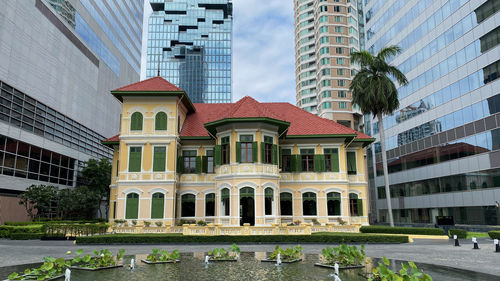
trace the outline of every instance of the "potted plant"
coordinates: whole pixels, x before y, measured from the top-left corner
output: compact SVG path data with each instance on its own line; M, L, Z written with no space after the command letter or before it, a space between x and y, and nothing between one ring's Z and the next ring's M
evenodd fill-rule
M270 254L269 258L260 261L265 262L277 262L278 260L278 253L280 257L280 261L283 263L289 263L298 262L302 260L301 257L303 252L303 248L300 246L292 247L285 249L283 249L278 246L276 246L274 251Z
M135 227L137 224L137 220L132 220L130 221L131 225L131 226Z
M161 221L156 221L155 224L157 227L161 227L163 224L163 222Z
M314 265L323 267L334 268L334 264L338 264L340 269L363 268L366 261L366 255L364 249L364 245L361 245L360 250L355 246L347 246L346 244L342 244L338 247L333 248L331 247L327 247L322 250L321 263L317 263Z
M239 253L240 253L240 249L234 242L230 247L228 251L227 251L223 248L216 248L211 251L208 252L209 260L210 261L237 261Z
M118 227L122 227L124 224L125 222L126 224L126 220L122 219L115 219L114 221Z
M143 221L145 227L150 227L151 223L150 221Z
M102 249L99 251L93 251L94 257L89 254L81 256L85 252L81 249L75 252L77 256L71 261L72 266L69 268L73 269L88 270L92 271L105 269L109 269L119 267L123 267L123 264L118 264L122 259L126 250L120 249L116 256L116 257L107 249Z
M154 264L171 263L175 263L180 262L179 257L180 257L179 252L178 250L175 250L170 253L166 251L158 249L152 249L152 253L148 255L146 259L142 259L141 261L147 264Z

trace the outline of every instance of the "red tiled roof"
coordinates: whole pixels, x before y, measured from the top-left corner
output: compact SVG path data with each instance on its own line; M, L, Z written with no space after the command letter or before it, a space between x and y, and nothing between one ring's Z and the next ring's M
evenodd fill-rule
M161 77L157 76L152 78L141 81L113 90L112 92L141 92L139 91L152 92L156 91L159 92L169 92L173 91L178 92L184 92L184 91Z
M200 103L194 104L196 111L192 113L188 114L180 133L181 137L204 137L209 136L204 124L227 118L240 118L265 117L289 122L290 126L287 132L287 136L318 135L341 135L356 134L358 139L371 139L371 137L339 124L331 120L320 117L299 108L289 103L261 103L250 97L246 96L235 103L228 103L206 104ZM119 135L106 140L105 142L119 141Z
M289 122L290 126L287 134L288 136L299 135L323 135L346 134L357 134L357 139L369 139L372 137L356 131L332 121L318 116L301 109L289 103L261 103L250 97L246 96L235 103L215 104L194 104L196 112L188 115L181 131L181 137L209 136L204 124L226 118L266 117Z
M112 137L105 140L103 141L106 142L119 142L119 139L120 135L118 135L120 134L116 135Z

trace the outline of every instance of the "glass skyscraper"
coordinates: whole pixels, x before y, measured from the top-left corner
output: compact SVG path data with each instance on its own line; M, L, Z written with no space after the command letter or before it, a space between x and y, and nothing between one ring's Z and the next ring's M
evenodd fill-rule
M153 11L149 19L146 76L149 78L160 75L172 83L183 89L195 103L230 103L232 98L231 89L232 9L231 0L150 0Z
M400 107L393 115L384 117L391 196L395 223L436 223L436 216L454 216L455 223L499 225L500 219L500 71L500 0L426 0L418 1L396 0L365 0L367 49L375 54L386 45L399 45L404 51L390 60L393 64L400 68L409 80L409 84L399 88ZM378 141L374 147L375 157L368 151L373 221L387 222L387 212L380 149ZM365 120L365 128L372 129L368 132L379 138L377 118Z

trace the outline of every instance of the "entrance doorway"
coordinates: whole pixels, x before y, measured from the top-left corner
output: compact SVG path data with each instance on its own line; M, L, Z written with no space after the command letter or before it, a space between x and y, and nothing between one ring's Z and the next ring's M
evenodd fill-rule
M255 223L255 208L254 189L250 187L246 187L241 189L240 190L240 225L243 225L245 223L249 223L252 227Z

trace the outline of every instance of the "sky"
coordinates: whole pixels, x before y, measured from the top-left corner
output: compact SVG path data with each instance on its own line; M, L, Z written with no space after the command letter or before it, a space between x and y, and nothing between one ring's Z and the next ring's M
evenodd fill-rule
M285 0L233 0L233 58L232 69L233 79L233 102L247 95L252 97L261 102L288 102L295 104L294 24L293 1ZM145 64L146 52L147 28L144 28L143 37L143 49L142 64ZM146 3L145 8L143 27L147 27L147 19L151 9ZM145 78L145 71L143 66L141 73L141 79Z

